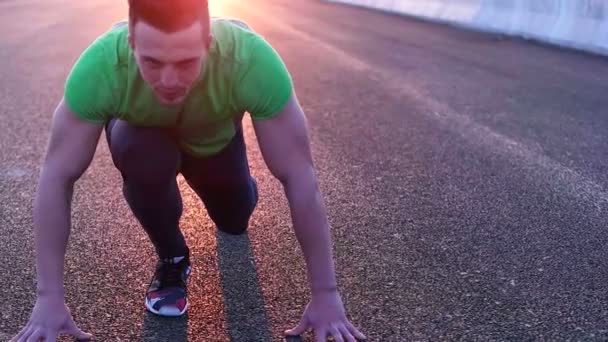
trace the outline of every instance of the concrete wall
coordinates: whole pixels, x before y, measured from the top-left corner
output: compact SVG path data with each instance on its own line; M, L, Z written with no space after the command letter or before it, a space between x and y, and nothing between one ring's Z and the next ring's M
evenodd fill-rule
M608 55L608 0L328 0L335 2L346 3L414 16L431 20L455 24L471 28L540 40L546 42L593 52Z

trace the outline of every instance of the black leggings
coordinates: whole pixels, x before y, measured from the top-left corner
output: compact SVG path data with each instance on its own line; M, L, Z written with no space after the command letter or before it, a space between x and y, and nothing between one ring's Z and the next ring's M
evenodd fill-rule
M201 199L209 215L219 230L231 234L241 234L245 232L258 199L257 186L250 174L241 124L238 125L237 133L231 142L218 154L208 157L193 157L181 151L168 130L161 128L136 127L122 120L113 119L106 126L106 136L111 152L114 164L121 173L123 180L123 193L129 206L153 243L160 258L165 258L185 255L189 251L179 227L179 222L183 209L182 199L177 183L176 176L181 173L189 185Z

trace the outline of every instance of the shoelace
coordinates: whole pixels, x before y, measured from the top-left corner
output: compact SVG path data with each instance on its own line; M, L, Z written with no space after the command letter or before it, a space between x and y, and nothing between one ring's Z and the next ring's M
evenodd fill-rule
M184 261L178 263L174 263L170 261L163 261L159 271L159 273L162 287L166 287L183 286L183 279L182 277Z

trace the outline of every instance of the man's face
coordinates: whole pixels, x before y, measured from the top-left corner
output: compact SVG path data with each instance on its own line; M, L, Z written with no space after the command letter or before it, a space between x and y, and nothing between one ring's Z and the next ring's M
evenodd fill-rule
M130 43L141 74L144 80L150 85L159 101L166 105L177 105L183 102L194 83L198 78L201 70L201 66L206 58L211 39L210 35L204 33L200 21L194 22L191 26L172 33L165 33L142 21L138 21L133 28L133 32L130 36Z

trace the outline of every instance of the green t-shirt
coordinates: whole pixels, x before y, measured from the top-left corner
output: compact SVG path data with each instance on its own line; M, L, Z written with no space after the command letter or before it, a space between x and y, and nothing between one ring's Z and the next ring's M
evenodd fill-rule
M253 121L271 118L283 108L291 96L293 88L292 79L284 63L274 48L260 35L243 27L233 20L213 18L211 28L214 39L201 73L182 106L165 106L156 99L152 90L142 78L128 42L128 25L120 25L99 36L79 57L68 76L65 87L65 99L71 110L85 121L102 124L115 117L139 126L173 128L179 138L181 146L189 153L201 156L214 154L223 148L235 134L235 121L240 119L245 112L249 112Z

